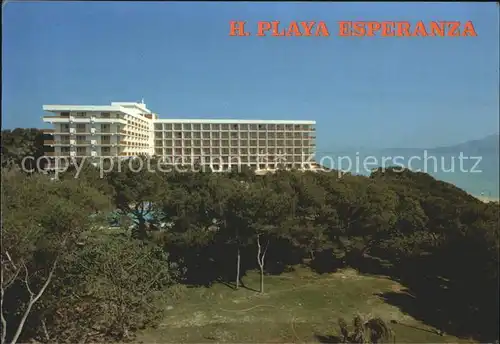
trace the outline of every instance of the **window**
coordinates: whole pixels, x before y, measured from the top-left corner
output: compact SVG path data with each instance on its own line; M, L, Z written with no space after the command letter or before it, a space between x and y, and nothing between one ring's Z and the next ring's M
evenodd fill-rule
M64 117L68 117L70 114L70 112L61 112L60 116Z
M85 117L86 116L86 112L77 112L76 115L78 117Z

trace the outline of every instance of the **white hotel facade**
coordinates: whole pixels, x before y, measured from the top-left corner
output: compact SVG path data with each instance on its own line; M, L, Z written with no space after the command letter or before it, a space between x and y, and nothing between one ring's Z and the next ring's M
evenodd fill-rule
M72 105L44 105L43 110L52 114L43 117L43 121L53 125L53 129L44 132L52 136L52 140L45 140L45 146L52 152L46 152L46 157L63 158L124 158L142 155L162 157L167 162L185 165L196 163L204 165L217 166L216 170L227 170L236 164L247 165L257 170L273 170L279 168L302 168L313 161L310 157L315 154L315 121L281 120L192 119L161 119L149 110L144 103L113 102L109 105L100 106Z

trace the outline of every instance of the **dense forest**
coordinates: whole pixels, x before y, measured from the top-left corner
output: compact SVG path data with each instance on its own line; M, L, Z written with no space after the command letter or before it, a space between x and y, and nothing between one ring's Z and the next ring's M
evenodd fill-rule
M76 169L67 169L55 182L43 173L24 173L18 168L23 155L41 154L32 136L21 140L2 135L2 245L1 254L2 342L91 342L132 340L137 330L157 324L169 299L176 298L185 286L206 286L222 282L241 290L241 278L252 269L261 273L257 292L266 293L266 279L299 265L305 265L321 274L348 266L363 273L383 274L404 284L419 301L422 313L414 315L444 331L489 342L498 339L499 204L482 202L450 184L439 181L426 174L394 169L376 170L369 176L320 172L283 171L259 176L248 170L226 173L194 172L163 172L138 168L145 158L125 160L104 174L91 164L85 164L77 175Z

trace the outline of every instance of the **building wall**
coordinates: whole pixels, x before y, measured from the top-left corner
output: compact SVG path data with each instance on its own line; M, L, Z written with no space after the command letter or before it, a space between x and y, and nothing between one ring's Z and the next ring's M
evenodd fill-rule
M202 164L223 165L223 170L228 169L229 165L241 164L246 165L259 169L274 169L280 167L301 167L303 162L307 162L310 156L315 150L315 131L314 124L298 124L291 121L287 123L273 123L273 121L239 121L231 122L225 121L219 123L215 120L205 121L175 122L175 120L163 121L161 120L155 123L155 155L164 157L169 162L184 163L189 164L196 161Z
M54 124L53 141L45 144L54 148L54 156L133 156L141 154L153 154L154 150L151 138L153 119L145 117L144 112L149 113L151 112L140 104L120 103L113 103L111 107L103 105L103 111L99 111L100 107L84 107L80 106L78 111L72 111L72 106L52 106L56 109L51 109L55 116L45 116L43 120ZM84 111L88 108L91 111ZM116 111L109 111L110 108Z

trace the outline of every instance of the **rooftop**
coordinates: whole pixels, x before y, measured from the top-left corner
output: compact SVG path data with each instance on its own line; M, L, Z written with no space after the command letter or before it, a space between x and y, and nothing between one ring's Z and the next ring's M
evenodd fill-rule
M144 103L126 102L112 102L111 105L64 105L60 104L48 105L43 105L43 110L50 112L75 111L88 112L119 112L117 111L127 112L127 109L134 108L151 115L151 112ZM301 120L273 120L251 119L175 119L171 118L165 119L160 119L156 118L155 123L201 123L236 124L240 123L251 124L296 124L313 125L317 123L315 121Z

